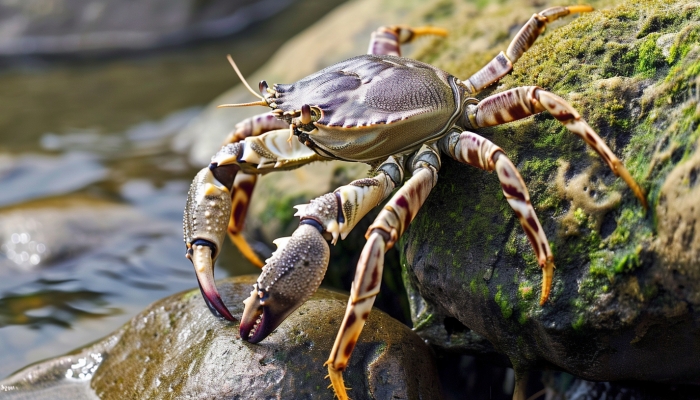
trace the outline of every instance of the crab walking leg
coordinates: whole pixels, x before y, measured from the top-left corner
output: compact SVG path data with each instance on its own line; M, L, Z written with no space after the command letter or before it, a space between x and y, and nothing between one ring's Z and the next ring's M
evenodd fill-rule
M309 204L295 206L298 210L295 215L300 217L300 224L291 237L276 239L278 248L268 260L249 297L245 302L245 307L240 326L240 334L242 339L255 344L266 337L292 312L302 304L316 291L322 280L328 263L328 248L326 240L330 239L334 244L340 236L344 238L367 212L375 207L390 195L397 183L402 181L402 163L391 157L380 166L375 177L357 180L339 188L334 192L312 199Z
M554 270L553 256L546 236L542 227L531 204L528 191L524 182L517 169L500 148L488 140L472 132L452 132L439 142L441 150L460 162L491 172L496 170L504 194L509 204L514 211L529 240L538 260L538 264L543 269L542 287L540 299L540 306L546 302L550 293Z
M340 400L348 399L342 375L370 312L376 296L379 291L383 268L384 255L386 250L390 249L402 234L415 216L437 181L437 172L439 168L439 157L435 148L424 145L413 159L411 168L413 175L394 195L386 205L369 228L366 236L368 240L362 251L354 279L346 312L331 353L326 363L334 392Z
M269 131L288 128L289 124L285 121L278 118L275 114L269 112L256 115L245 119L235 125L234 130L230 132L225 141L224 144L239 142L250 136L258 136Z
M524 118L543 111L547 111L570 131L580 137L600 155L615 174L624 180L645 208L647 208L647 202L644 192L621 162L599 136L585 121L575 109L559 96L535 86L516 88L487 97L477 104L467 105L467 118L470 125L474 128L493 126Z
M523 53L529 49L536 40L545 30L547 24L556 20L561 17L574 13L591 12L593 8L586 5L577 5L575 6L561 6L549 8L539 13L535 13L525 25L521 29L511 42L505 53L501 52L485 66L470 77L465 83L469 89L473 94L477 93L500 79L512 71L513 65L521 57Z
M405 26L382 26L372 33L368 50L368 54L379 55L386 55L401 56L400 45L405 43L409 43L417 37L427 35L447 36L447 32L445 29L427 26L423 27L412 28Z
M237 173L231 192L232 211L227 230L229 238L245 258L262 269L263 263L246 240L242 233L250 201L257 179L257 174ZM226 138L224 145L242 141L251 136L258 136L273 130L288 128L288 123L278 118L273 114L268 112L247 118L235 125L234 129Z
M376 169L378 173L375 177L356 180L346 185L340 187L333 192L311 200L309 204L294 206L297 210L296 216L300 217L301 222L312 220L320 224L324 233L330 234L332 244L336 244L339 237L344 240L358 222L370 211L387 198L398 184L403 181L403 172L402 161L397 161L394 157L390 157Z
M227 229L228 236L231 241L238 249L244 257L257 267L262 268L264 264L257 255L242 234L247 213L252 195L258 176L254 174L238 173L235 177L231 194L231 214Z
M202 293L208 306L215 316L233 320L232 316L220 297L215 285L214 276L214 265L226 236L232 210L232 190L239 171L250 174L260 174L278 170L293 169L314 161L325 160L310 149L297 142L287 143L288 129L268 132L259 136L250 136L243 141L224 145L212 159L211 164L199 172L193 181L189 191L183 219L184 238L187 248L187 258L192 261Z

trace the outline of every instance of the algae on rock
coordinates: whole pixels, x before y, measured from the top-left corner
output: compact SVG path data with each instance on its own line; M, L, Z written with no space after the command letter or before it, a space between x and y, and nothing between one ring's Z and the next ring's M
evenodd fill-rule
M560 95L573 105L610 146L648 193L650 208L646 212L627 188L583 142L546 113L518 122L478 132L500 145L523 173L537 213L551 242L557 266L550 301L541 308L537 303L541 275L524 232L505 201L495 176L444 159L438 183L402 240L406 281L411 294L413 321L426 321L417 332L435 332L446 318L454 318L489 341L508 356L516 369L557 367L589 380L643 380L700 383L700 313L700 242L697 238L700 220L697 183L700 110L700 44L700 3L688 1L641 1L588 13L547 32L515 65L513 73L481 96L519 86L537 85ZM456 25L457 35L417 53L420 58L464 78L483 62L476 63L461 51L460 29L474 34L451 14L438 18L431 15L435 23ZM422 335L439 347L445 335L426 334ZM463 351L481 352L483 347L464 346Z

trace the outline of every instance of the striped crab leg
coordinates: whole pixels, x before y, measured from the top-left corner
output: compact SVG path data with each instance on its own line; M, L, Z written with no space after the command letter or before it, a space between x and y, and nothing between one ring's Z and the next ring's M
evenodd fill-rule
M326 240L330 240L334 245L339 238L345 238L363 216L389 196L397 184L402 181L403 173L402 161L390 157L387 161L378 167L377 176L354 181L347 185L342 186L335 191L312 200L308 204L296 206L300 224L291 237L277 239L278 250L267 261L249 297L244 301L245 307L240 326L240 334L242 339L252 343L259 342L269 335L287 316L301 305L317 290L325 273L328 262L329 251Z
M432 27L428 26L413 28L405 26L382 26L372 33L368 50L368 54L379 55L386 55L401 56L400 45L411 41L418 37L428 35L447 36L447 31L441 28Z
M368 230L366 236L368 240L362 251L354 279L346 312L329 358L326 363L334 392L340 400L348 400L347 391L341 374L346 367L378 293L382 276L384 255L386 250L390 249L402 234L413 219L437 181L437 174L440 164L438 152L434 147L424 145L412 160L410 169L413 173L412 177L399 189L384 207Z
M231 193L231 215L227 230L229 238L245 258L258 267L262 269L263 263L242 234L246 217L255 185L257 181L257 174L240 173L236 175ZM245 140L247 137L258 136L273 130L288 128L288 123L278 118L273 114L268 112L247 118L235 125L234 129L225 140L224 145Z
M511 72L514 63L521 57L523 53L529 49L536 40L545 30L547 24L556 20L561 17L574 13L591 12L593 8L586 5L576 5L565 7L559 6L549 8L533 15L530 19L521 29L509 45L505 53L501 52L482 68L470 77L465 83L472 94L477 93L500 79Z
M509 204L514 211L524 230L538 259L538 263L543 271L542 287L540 299L540 305L544 304L549 296L555 267L551 250L547 238L532 206L526 186L517 169L505 154L503 150L488 140L472 132L452 132L439 142L441 150L460 162L491 172L496 170L504 194Z
M560 97L536 86L519 87L487 97L476 104L471 104L467 106L465 125L477 128L499 125L530 116L543 111L548 112L571 132L580 137L600 155L615 175L623 179L646 209L648 207L645 193L623 164L593 129L586 122L573 107Z

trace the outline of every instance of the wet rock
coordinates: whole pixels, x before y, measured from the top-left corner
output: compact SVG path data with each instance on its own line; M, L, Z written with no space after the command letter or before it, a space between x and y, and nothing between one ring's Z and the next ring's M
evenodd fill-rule
M9 0L0 5L0 56L35 55L65 55L84 53L145 50L181 44L197 40L221 37L240 31L255 22L268 18L289 6L293 1L248 0L226 1L160 0L133 2L107 0L37 0L21 1Z
M632 194L580 140L547 115L479 132L501 146L521 171L538 214L554 250L556 269L550 300L542 308L538 304L541 275L529 243L502 194L496 177L444 158L438 183L403 239L405 273L416 331L429 341L443 348L456 319L463 326L451 335L474 332L488 340L498 352L506 354L517 371L546 367L564 370L584 379L611 381L624 380L700 384L700 316L699 289L697 175L699 164L697 75L700 53L697 42L700 11L697 3L645 1L587 14L551 31L518 61L513 74L500 81L498 91L534 83L566 98L611 147L646 190L650 208L646 213ZM458 62L465 38L449 38L437 49L426 50L424 58L449 71L460 70L474 61ZM474 353L490 353L490 349L465 339L458 349ZM461 26L457 19L447 14L436 22Z
M593 400L604 399L627 400L655 400L678 399L693 400L700 399L700 394L695 386L670 385L630 382L593 382L575 378L566 373L556 372L546 372L543 378L545 384L545 397L549 400Z
M9 399L21 398L35 392L42 394L49 388L65 388L78 380L89 380L90 392L102 399L137 398L290 398L333 398L332 392L327 390L326 369L323 365L328 356L344 313L348 297L321 289L262 343L255 345L241 341L238 335L238 326L214 318L207 308L198 290L187 291L158 301L138 315L117 332L98 343L69 355L28 367L0 383ZM433 357L427 345L408 328L375 309L370 316L344 376L354 399L418 398L437 399L441 397ZM250 276L221 280L218 285L222 296L234 315L240 315L255 278ZM75 391L86 391L83 386Z
M158 203L157 212L143 212L133 207L80 194L41 199L0 209L0 342L4 343L0 351L0 376L4 376L32 362L61 354L102 337L121 326L146 305L168 294L191 287L193 280L191 266L183 257L180 217L182 202L170 205L174 191L181 196L185 189L167 185L157 188L142 182L138 187L131 187L128 194L135 204L145 201ZM162 215L171 213L171 207L177 210L176 219L166 220ZM148 210L149 204L141 208Z

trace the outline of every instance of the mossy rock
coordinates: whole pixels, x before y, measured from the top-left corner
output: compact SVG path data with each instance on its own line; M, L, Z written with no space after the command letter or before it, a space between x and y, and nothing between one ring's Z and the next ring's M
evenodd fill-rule
M333 392L328 389L327 370L323 365L329 355L348 300L347 296L321 289L260 344L251 344L239 339L239 326L214 318L203 301L199 289L170 296L151 305L115 333L96 343L67 355L31 366L0 382L4 398L13 399L36 398L90 398L113 399L136 398L222 398L232 399L263 398L308 398L333 399ZM428 346L407 327L377 309L370 316L344 375L347 386L351 387L354 399L420 398L425 399L441 399L441 392L434 359ZM243 303L255 281L255 276L245 276L217 281L221 295L235 316L241 316Z
M700 186L696 177L700 168L699 137L700 101L700 4L688 1L640 1L583 15L540 38L516 65L513 73L501 81L495 91L535 84L560 95L572 104L618 155L646 191L650 207L646 212L629 190L582 141L547 114L479 132L501 146L522 172L535 208L550 241L557 267L549 301L543 307L538 304L541 274L525 234L503 196L496 177L445 158L438 183L402 240L404 274L417 332L436 345L474 353L491 351L468 340L456 348L446 343L474 332L489 340L498 351L507 355L517 370L552 367L592 380L643 380L700 383L700 238ZM457 34L441 44L418 52L419 57L466 79L475 61L464 56L457 24ZM456 330L447 331L445 322L457 319L464 326ZM435 21L437 25L454 22L449 13Z

